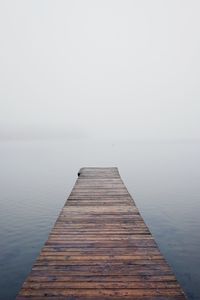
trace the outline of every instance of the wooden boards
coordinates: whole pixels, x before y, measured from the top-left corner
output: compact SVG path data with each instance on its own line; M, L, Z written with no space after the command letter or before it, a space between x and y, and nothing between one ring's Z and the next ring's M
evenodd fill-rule
M39 300L45 299L50 300L108 300L112 299L155 300L182 300L186 298L171 269L160 252L156 243L144 222L134 202L121 179L117 168L84 168L79 171L77 181L50 234L48 239L34 265L30 274L24 283L16 300L26 300L30 299Z

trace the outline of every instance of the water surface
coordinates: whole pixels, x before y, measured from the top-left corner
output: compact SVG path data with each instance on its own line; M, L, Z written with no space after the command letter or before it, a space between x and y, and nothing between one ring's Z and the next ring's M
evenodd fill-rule
M134 199L144 219L154 236L162 252L165 256L190 299L200 300L200 208L200 187L199 183L200 175L200 143L156 142L111 142L90 140L49 141L34 141L8 141L0 142L0 188L1 192L0 203L0 299L14 299L23 282L30 271L33 263L45 241L75 181L79 167L95 166L118 167L123 180Z

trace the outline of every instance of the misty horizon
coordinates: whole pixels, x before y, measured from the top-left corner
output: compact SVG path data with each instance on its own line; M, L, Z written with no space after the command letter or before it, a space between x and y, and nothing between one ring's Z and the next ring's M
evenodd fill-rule
M104 176L98 177L101 183L83 176L83 185L76 189L83 196L77 197L71 192L80 167L117 167L145 222L155 238L156 242L190 300L199 300L200 290L200 200L200 168L200 47L200 1L176 0L103 0L99 1L87 0L0 0L0 159L1 163L0 182L0 233L1 237L0 274L0 299L13 300L22 288L24 297L77 298L72 288L77 286L79 299L92 298L98 288L98 298L130 298L135 288L137 297L146 298L176 298L178 287L160 258L155 266L154 247L151 240L142 233L128 237L132 229L139 230L138 213L134 210L136 221L132 220L129 209L125 212L122 207L127 201L127 193L118 184L114 175L106 185ZM64 225L69 224L70 237L59 237L61 243L69 241L70 248L54 246L43 262L37 258L43 245L50 246L45 241L66 200L69 194L75 201L71 207L70 217ZM107 248L102 235L96 244L93 231L87 235L96 223L100 225L96 234L106 228L107 240L116 247L128 247L129 253L125 251L119 259ZM82 240L90 241L91 247L98 243L101 250L97 256L108 250L109 258L93 259L88 247L76 242L79 233ZM136 274L136 279L120 279L120 285L107 279L98 279L100 275L118 276ZM32 271L43 276L37 281L30 279L31 289L24 282L36 259L38 266ZM101 214L105 214L105 220L101 220L93 201L95 197L99 203L101 192L105 193L105 203L102 197ZM106 210L111 203L117 216L115 223L111 214ZM78 209L83 204L85 219L81 220ZM63 280L68 273L59 273L61 269L70 273L69 281ZM87 216L95 219L85 228ZM83 238L81 230L82 224L88 233ZM42 272L43 268L53 270L48 274ZM88 258L81 262L80 258L83 253ZM109 261L115 261L116 266L112 269ZM120 214L126 214L126 219L122 220ZM126 292L125 283L131 284ZM90 180L94 182L94 187L89 186ZM43 289L41 280L47 285ZM71 217L76 216L77 220L72 221ZM56 262L51 259L55 254ZM115 196L115 189L120 192Z
M0 140L70 137L96 137L103 139L160 140L199 140L200 108L199 70L200 66L199 50L200 46L199 29L199 2L175 1L162 2L157 0L151 1L103 1L99 2L87 1L27 1L14 2L2 1L0 13L1 32L0 79L1 83L0 94Z

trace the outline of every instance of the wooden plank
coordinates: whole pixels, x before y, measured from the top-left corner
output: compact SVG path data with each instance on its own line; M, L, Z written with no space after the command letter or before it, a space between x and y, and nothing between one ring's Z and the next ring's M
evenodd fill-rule
M177 295L175 296L169 295L171 296L144 296L132 296L126 295L128 296L124 296L123 299L130 300L175 300L185 300L185 296L184 295L178 296ZM45 300L76 300L93 300L95 296L91 295L92 296L88 295L86 296L82 295L70 296L72 295L64 296L51 296L45 295ZM18 296L17 300L31 300L29 299L36 300L44 300L44 296L32 296L28 295L30 296ZM100 295L102 296L95 297L95 300L108 300L112 299L113 300L118 300L123 298L120 296L115 296L107 295L109 296L104 296Z
M122 282L126 283L131 282L139 282L143 283L152 282L176 282L176 279L174 275L150 276L146 275L128 276L103 276L99 275L95 276L65 276L49 276L51 275L45 276L34 276L33 274L27 278L26 282L66 282L64 283L71 282L86 282L84 283L91 282L109 282L113 283L118 282Z
M31 299L38 300L79 300L108 300L112 299L157 300L182 300L186 298L171 269L164 258L130 195L121 179L117 168L84 168L79 171L79 175L75 185L52 230L39 256L33 266L31 272L24 283L18 295L16 300L27 300Z
M164 282L152 282L154 281L146 282L137 281L129 282L86 282L82 281L78 282L70 281L64 282L66 281L48 282L34 282L28 281L24 283L23 288L26 289L41 289L39 288L47 289L52 288L73 289L71 288L80 289L94 289L92 288L99 289L106 289L108 288L115 289L116 285L120 289L127 289L125 288L132 289L158 289L175 288L179 288L179 284L178 283L174 281Z
M88 295L89 296L93 296L94 298L108 296L112 298L113 297L117 297L122 299L127 296L133 296L131 297L137 296L141 297L150 296L181 296L182 294L180 288L175 288L171 287L172 288L162 288L156 289L158 288L140 289L134 288L130 289L126 288L121 289L119 288L113 288L115 289L108 288L100 289L102 288L97 289L97 288L90 289L84 288L86 289L79 289L75 288L71 289L63 288L55 289L57 288L48 288L50 289L45 288L31 289L22 288L21 291L21 295L24 296L44 296L42 297L49 296L69 296L73 297L80 296L84 296L86 300Z

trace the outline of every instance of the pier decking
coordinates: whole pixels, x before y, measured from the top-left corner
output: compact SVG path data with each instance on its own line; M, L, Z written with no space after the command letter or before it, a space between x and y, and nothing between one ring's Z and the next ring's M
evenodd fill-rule
M54 226L43 248L23 286L16 300L26 300L30 299L39 300L78 300L108 300L112 299L155 300L182 300L186 298L171 269L160 252L155 241L144 222L134 202L121 179L117 168L84 168L79 171L79 176L73 189Z

